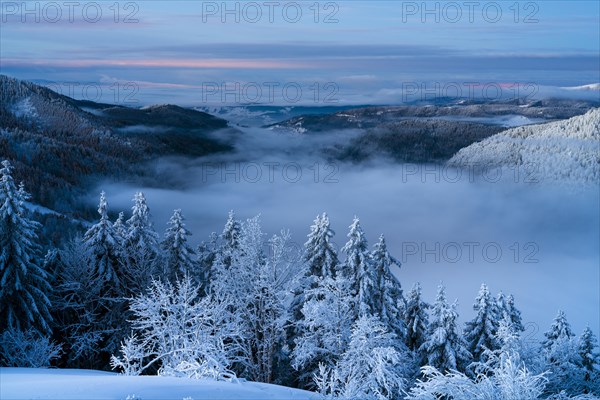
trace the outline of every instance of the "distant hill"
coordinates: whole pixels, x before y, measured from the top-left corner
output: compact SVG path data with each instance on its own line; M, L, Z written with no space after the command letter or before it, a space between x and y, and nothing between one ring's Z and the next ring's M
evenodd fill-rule
M568 182L598 185L600 181L600 107L589 111L583 115L566 120L544 124L519 127L504 131L479 142L462 149L449 161L449 165L462 167L473 166L486 168L523 166L540 181Z
M154 106L140 109L75 100L36 84L0 75L0 158L11 160L15 166L16 178L26 182L28 191L32 192L34 202L60 212L67 212L77 209L78 196L88 184L99 178L116 177L121 179L139 177L148 174L145 162L164 155L202 156L219 152L228 152L233 148L224 141L216 138L215 132L229 127L227 121L202 112L171 105Z

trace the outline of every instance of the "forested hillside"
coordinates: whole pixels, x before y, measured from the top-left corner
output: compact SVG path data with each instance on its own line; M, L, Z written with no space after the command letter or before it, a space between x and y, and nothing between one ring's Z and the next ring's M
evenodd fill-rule
M139 109L75 100L56 93L42 86L0 75L0 155L14 164L15 179L28 182L34 202L62 213L92 217L88 210L82 209L79 198L89 184L100 178L122 179L143 176L149 173L144 163L163 155L181 155L198 156L230 150L230 146L207 135L212 132L228 127L226 121L204 113L173 106L161 106Z

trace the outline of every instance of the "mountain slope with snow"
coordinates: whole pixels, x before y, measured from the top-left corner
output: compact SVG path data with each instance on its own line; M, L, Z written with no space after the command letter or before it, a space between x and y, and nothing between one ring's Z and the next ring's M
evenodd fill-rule
M319 396L311 392L274 385L251 382L220 382L208 380L198 380L183 378L152 376L126 376L107 372L87 370L38 369L16 368L0 368L0 398L13 400L26 399L60 399L69 400L106 399L117 400L134 399L141 400L149 399L158 400L162 399L225 400L316 400Z
M585 114L562 121L518 127L504 131L460 150L448 163L452 166L463 167L474 166L484 168L506 167L513 168L522 166L535 174L538 181L567 182L581 184L597 184L600 179L600 107L589 111Z

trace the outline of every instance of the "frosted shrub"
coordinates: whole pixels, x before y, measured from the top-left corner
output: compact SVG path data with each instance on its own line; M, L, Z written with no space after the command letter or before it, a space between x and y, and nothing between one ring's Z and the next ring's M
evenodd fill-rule
M23 367L36 368L49 367L52 361L60 356L61 352L61 346L51 342L49 338L42 336L36 331L30 329L24 332L17 330L11 329L4 332L0 338L1 361L2 365L10 367Z

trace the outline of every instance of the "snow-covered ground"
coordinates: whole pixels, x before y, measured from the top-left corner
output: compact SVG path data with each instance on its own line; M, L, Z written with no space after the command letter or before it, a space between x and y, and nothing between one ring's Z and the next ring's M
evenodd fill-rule
M134 400L157 400L161 399L186 400L299 400L319 399L318 395L310 392L274 385L250 382L219 382L207 380L197 380L182 378L154 376L126 376L114 373L90 370L60 369L0 368L0 399L5 400L32 399L97 400Z

